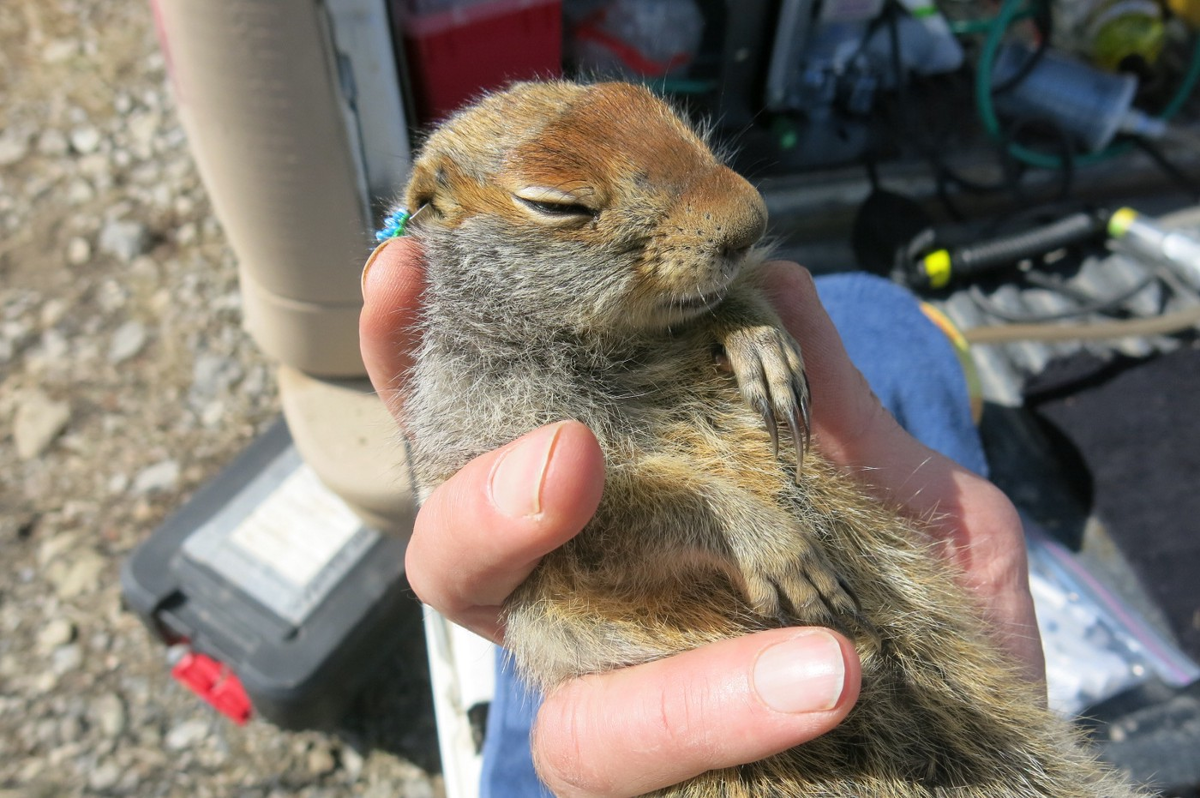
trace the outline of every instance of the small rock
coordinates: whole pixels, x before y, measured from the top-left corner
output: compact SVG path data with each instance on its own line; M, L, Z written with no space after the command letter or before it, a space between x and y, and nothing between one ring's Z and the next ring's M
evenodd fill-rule
M97 187L104 188L112 184L113 174L109 160L103 153L94 153L94 154L78 157L78 169L80 174L92 179Z
M76 631L75 627L71 622L61 618L56 618L49 621L39 632L37 636L37 646L42 652L47 653L69 643L74 639Z
M0 166L15 164L23 159L28 152L28 136L23 132L8 132L0 137Z
M114 762L110 760L102 763L93 769L88 776L88 786L92 789L98 791L108 790L117 785L123 773L122 769Z
M99 587L101 575L107 562L93 549L85 548L72 560L65 560L53 563L46 571L46 577L53 585L58 596L65 601L79 596L95 592Z
M137 221L128 221L114 220L106 223L100 232L99 243L100 249L126 262L131 262L146 251L150 237L146 226Z
M67 302L59 298L53 298L46 301L41 308L39 312L39 320L42 327L45 328L53 327L59 323L64 317L68 308Z
M112 313L123 307L129 298L131 292L125 282L112 278L106 278L95 290L94 297L96 302L105 313Z
M107 483L108 492L115 495L123 493L130 486L130 480L127 474L121 473L117 473L110 477Z
M199 416L200 423L207 428L215 428L228 418L228 412L225 403L220 400L214 400L209 403L200 411Z
M69 644L55 650L52 656L52 670L59 676L78 669L83 661L83 653L81 647L76 644Z
M77 41L71 40L56 40L45 45L42 50L42 56L44 61L49 64L65 62L75 56L79 51L79 45Z
M179 480L181 471L179 462L172 459L158 462L140 471L134 479L133 489L136 494L143 495L171 490L175 488Z
M147 148L151 146L161 122L161 116L155 111L143 111L131 115L127 123L127 128L135 144Z
M193 383L189 394L194 407L201 409L208 400L241 381L244 375L241 365L235 360L212 353L206 352L197 356L193 366Z
M35 676L31 684L32 692L37 695L45 695L51 692L57 686L57 677L52 671L44 671Z
M108 354L108 361L115 365L119 364L137 355L145 345L147 338L147 332L144 324L136 320L127 320L113 334Z
M92 185L85 179L80 178L72 181L67 188L67 200L72 205L79 205L88 202L93 199L95 195L95 191Z
M92 253L91 246L86 238L78 237L74 237L68 243L66 253L66 259L69 265L74 266L79 266L85 264L91 259Z
M144 497L135 502L133 507L132 514L133 519L139 523L146 523L155 517L155 513L149 502Z
M34 331L33 325L26 320L8 321L0 322L0 350L4 355L1 359L5 361L11 360L26 344Z
M40 392L35 391L20 400L13 417L13 436L18 456L21 460L28 461L44 453L57 436L65 429L71 418L69 403L53 401Z
M26 181L23 192L27 199L37 200L50 192L56 180L56 173L61 174L58 165L52 162L43 169L39 169Z
M17 772L17 783L22 783L27 785L36 784L40 781L47 769L47 764L42 757L27 757L27 760ZM23 790L17 794L15 798L28 798L29 794L28 790Z
M37 145L37 149L40 154L53 157L57 157L66 154L70 146L67 137L59 130L52 128L42 132L38 138Z
M198 235L198 228L194 222L187 222L179 227L176 234L176 243L181 246L188 246L196 242Z
M334 770L336 766L336 761L331 751L326 747L322 745L318 745L309 751L306 760L307 767L310 773L314 775L322 775L330 772Z
M79 740L72 740L48 751L45 755L45 759L52 769L61 772L67 768L70 761L80 755L84 745Z
M45 569L51 563L78 544L78 537L72 533L54 535L42 541L38 548L36 556L36 562L39 568Z
M251 368L242 382L240 386L240 390L245 396L258 397L265 394L269 386L269 376L265 367L260 364Z
M65 359L70 350L70 344L63 333L55 329L48 329L43 332L39 343L43 357L51 361L61 361Z
M85 727L82 718L75 714L69 714L59 719L58 739L62 742L67 744L74 743L80 740L84 733Z
M94 725L103 733L106 738L115 738L123 732L127 723L127 715L124 704L118 695L114 693L105 693L93 700L89 709L89 717Z
M98 148L102 139L100 131L96 128L92 126L78 127L70 133L70 144L76 152L86 155L95 152Z
M0 322L0 339L8 340L15 343L20 341L30 335L33 331L33 327L28 321L22 320Z
M164 744L168 750L181 751L196 745L205 739L209 733L209 724L206 720L194 719L182 723L172 728L167 734L164 740Z
M131 263L128 271L128 275L131 281L139 281L149 286L159 283L160 277L160 271L157 262L150 256L143 255L137 258Z
M353 748L345 745L340 751L340 758L342 766L351 781L356 781L361 773L364 765L364 758Z

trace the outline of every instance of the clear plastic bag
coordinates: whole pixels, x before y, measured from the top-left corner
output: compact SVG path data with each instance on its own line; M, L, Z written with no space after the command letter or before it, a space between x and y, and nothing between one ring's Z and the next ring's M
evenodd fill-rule
M1200 677L1200 667L1170 642L1164 638L1130 606L1095 579L1078 561L1074 555L1026 518L1025 523L1030 572L1030 582L1046 659L1049 706L1063 715L1072 716L1103 700L1156 677L1173 686L1186 685Z

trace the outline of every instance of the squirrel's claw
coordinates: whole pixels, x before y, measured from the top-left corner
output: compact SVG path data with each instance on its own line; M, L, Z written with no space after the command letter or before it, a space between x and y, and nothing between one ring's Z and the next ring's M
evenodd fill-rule
M771 440L772 448L772 457L778 457L779 448L778 421L774 411L768 401L756 402L758 412L763 418L764 424Z
M778 425L780 418L788 425L797 457L796 481L799 480L804 456L810 442L811 425L809 392L799 345L783 330L766 324L737 328L727 334L723 342L725 357L736 378L743 397L762 417L771 441L773 455L778 456L779 444Z
M797 466L795 478L796 483L799 484L800 475L802 468L804 456L807 449L809 437L808 428L805 424L801 432L802 419L798 418L789 418L788 423L797 457Z
M792 416L787 417L797 455L797 462L796 481L798 485L805 454L810 446L811 436L810 393L803 369L793 375L792 392L792 399L797 412Z

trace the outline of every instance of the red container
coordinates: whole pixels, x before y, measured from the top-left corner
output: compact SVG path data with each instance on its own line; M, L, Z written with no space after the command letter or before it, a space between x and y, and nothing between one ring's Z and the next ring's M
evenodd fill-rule
M428 123L439 121L484 91L500 88L515 80L560 78L562 70L562 27L561 0L492 0L426 14L408 14L404 0L392 0L396 19L400 20L411 81L421 122Z

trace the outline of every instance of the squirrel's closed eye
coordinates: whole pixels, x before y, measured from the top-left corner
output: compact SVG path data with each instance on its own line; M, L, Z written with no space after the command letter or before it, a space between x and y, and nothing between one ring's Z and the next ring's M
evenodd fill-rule
M570 216L583 215L590 216L594 215L592 210L586 206L578 203L564 203L530 200L518 197L521 202L528 207L540 213L557 216Z
M529 187L513 194L513 198L518 204L543 216L557 219L580 218L593 218L597 211L579 201L575 196L557 190L539 187Z

